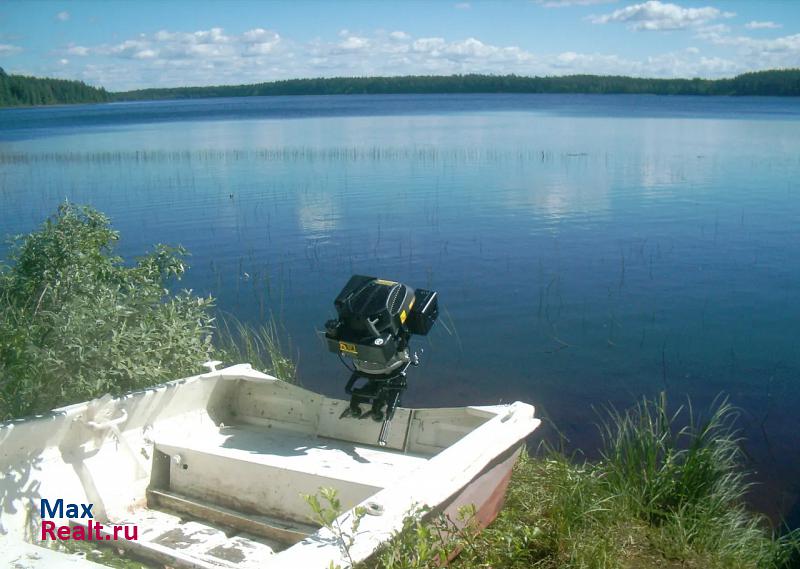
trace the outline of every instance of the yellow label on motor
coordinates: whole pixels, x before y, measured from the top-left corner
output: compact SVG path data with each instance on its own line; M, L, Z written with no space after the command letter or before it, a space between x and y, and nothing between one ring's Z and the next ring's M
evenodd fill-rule
M356 345L351 343L340 341L339 346L340 351L358 355L357 349Z
M376 279L375 281L377 284L389 286L397 284L397 282L396 281L392 281L380 279Z
M407 314L405 310L402 310L400 314L400 319L401 323L403 323L405 322L407 318Z
M414 297L413 296L409 305L409 312L413 308L416 298Z

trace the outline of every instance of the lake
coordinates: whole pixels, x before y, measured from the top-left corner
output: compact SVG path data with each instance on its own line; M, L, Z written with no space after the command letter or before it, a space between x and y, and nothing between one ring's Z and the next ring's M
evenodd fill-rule
M742 410L740 422L758 483L752 501L763 510L800 526L800 436L797 429L800 389L800 109L797 99L561 95L413 95L289 97L147 102L0 110L0 235L29 232L64 200L91 205L109 215L122 235L119 253L130 259L157 242L185 245L191 268L180 285L216 297L219 309L256 324L274 315L288 337L304 386L341 397L348 374L319 338L324 322L334 314L333 300L352 273L375 275L439 291L442 314L430 336L411 342L424 350L422 367L411 371L404 403L419 407L526 400L552 422L545 434L553 442L558 431L593 457L598 440L595 424L605 405L623 407L665 389L676 406L691 398L695 410L705 410L721 392Z

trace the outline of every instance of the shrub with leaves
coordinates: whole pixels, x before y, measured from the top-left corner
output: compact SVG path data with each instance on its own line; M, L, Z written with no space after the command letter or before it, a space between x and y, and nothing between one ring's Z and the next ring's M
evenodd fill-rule
M111 228L107 217L91 208L65 204L35 232L14 239L10 255L10 265L0 267L0 420L46 411L53 407L110 393L116 394L200 371L199 365L211 356L212 298L199 297L186 290L173 294L167 287L171 280L179 278L186 270L184 249L160 245L128 267L113 251L120 235Z
M331 487L320 487L318 494L303 494L302 496L313 513L309 516L311 521L331 531L335 537L342 553L349 561L349 568L355 565L351 553L361 522L366 514L366 509L360 505L354 508L349 529L342 528L339 518L343 511L341 502L336 489ZM331 561L328 569L337 569L341 567ZM320 495L326 503L325 505L320 499Z

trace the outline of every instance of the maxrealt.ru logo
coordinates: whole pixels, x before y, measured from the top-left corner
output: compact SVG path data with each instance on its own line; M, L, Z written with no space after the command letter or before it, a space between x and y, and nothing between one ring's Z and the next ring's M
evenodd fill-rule
M63 499L59 498L52 503L44 497L40 502L41 530L41 539L66 541L70 540L81 541L88 541L117 540L122 539L134 541L138 539L138 525L104 525L94 521L93 504L75 503L69 503L65 504ZM65 519L70 521L65 525L57 525L53 519Z

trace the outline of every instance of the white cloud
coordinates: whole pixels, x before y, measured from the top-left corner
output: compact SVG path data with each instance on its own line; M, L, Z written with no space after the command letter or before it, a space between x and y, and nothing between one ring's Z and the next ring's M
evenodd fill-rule
M743 49L746 53L791 53L800 55L800 34L796 34L772 39L758 39L746 36L732 36L721 34L713 34L707 37L713 44L738 47Z
M696 29L696 37L703 39L706 39L727 34L732 30L727 24L712 24L714 25L700 26Z
M675 30L702 26L715 19L732 17L736 14L729 12L723 12L714 7L686 8L670 3L663 3L657 0L650 0L643 3L631 5L617 10L609 14L590 17L591 21L596 24L604 24L613 22L626 23L631 29L639 31L652 31Z
M71 45L66 49L67 53L71 55L84 56L84 57L89 55L90 51L88 47L76 45Z
M65 58L63 58L59 60L59 63L62 65L67 65L69 64L69 60Z
M231 38L225 35L222 28L212 28L209 30L205 30L197 31L191 34L188 34L189 40L195 43L208 44L223 44L231 42ZM246 35L249 32L245 32Z
M541 5L546 8L561 8L575 6L584 6L604 4L614 3L618 0L536 0L536 3Z
M281 39L280 35L275 32L261 28L257 28L243 33L241 39L246 45L244 52L247 56L260 55L267 55L273 52L280 43Z
M219 28L195 31L163 31L126 38L115 44L89 46L69 44L58 57L70 57L71 63L67 70L88 82L116 90L144 87L257 83L266 81L303 77L472 73L534 75L558 75L588 73L657 77L721 77L757 69L790 66L800 60L800 35L771 39L758 39L733 35L727 25L713 22L693 27L692 47L635 58L610 53L570 51L534 52L513 44L491 43L477 37L415 37L404 31L377 30L371 33L342 31L330 38L301 42L282 37L274 31L257 27L239 34L230 34ZM71 56L84 56L76 61Z
M133 54L133 57L137 59L152 59L157 58L159 54L156 50L150 49L142 49Z
M368 39L362 37L354 36L349 36L345 38L345 39L338 43L338 47L343 50L352 51L357 50L361 50L368 47L370 43Z
M267 55L273 52L281 39L276 38L276 40L271 42L263 42L259 43L251 44L245 50L244 54L250 56Z
M136 39L129 39L113 45L103 45L92 48L81 46L70 46L66 52L75 55L85 55L92 53L130 59L189 60L235 60L240 57L264 56L274 53L281 43L282 39L276 32L257 27L238 35L227 35L222 28L212 28L208 30L200 30L193 32L177 32L162 30L150 35L140 34Z
M800 34L789 35L770 39L762 39L739 35L731 35L729 29L714 28L699 31L697 37L715 45L731 48L739 66L738 71L747 71L776 68L795 68L800 60Z
M461 10L467 10L471 9L471 5L470 2L459 2L455 4L454 3L454 8Z
M136 40L126 40L108 48L98 48L98 53L107 53L118 57L127 58L137 58L138 53L148 50L150 45L148 41L140 39Z
M275 42L279 40L279 35L272 31L261 28L257 28L244 32L241 37L245 43L256 44L268 42Z
M782 27L782 25L771 21L751 21L745 24L745 28L750 29L777 29Z
M70 18L70 13L66 11L62 11L56 14L56 19L63 22L64 21L68 21Z
M9 44L0 44L0 55L9 55L17 53L23 50L21 47Z
M444 38L436 37L431 37L429 38L421 38L414 41L411 46L414 52L425 52L438 54L441 49L447 44Z
M696 49L686 49L672 52L668 52L640 59L629 59L613 54L565 52L544 58L544 62L551 70L546 74L563 75L581 73L607 75L625 75L637 77L681 78L704 77L718 77L737 72L736 63L722 58L705 57Z

